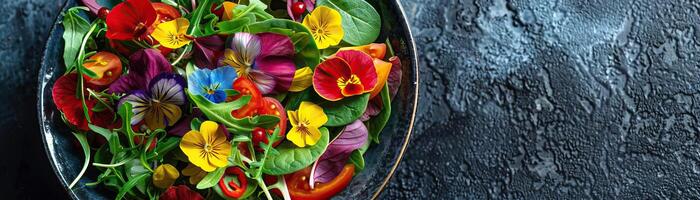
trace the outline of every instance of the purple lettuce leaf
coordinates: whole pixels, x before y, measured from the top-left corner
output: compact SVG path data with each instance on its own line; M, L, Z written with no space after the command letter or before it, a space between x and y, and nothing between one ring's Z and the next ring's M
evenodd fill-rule
M217 35L213 35L205 37L196 38L194 42L194 51L193 51L195 63L198 67L205 68L213 69L217 67L219 58L223 55L225 44L223 40Z
M398 91L402 78L402 70L401 61L396 55L388 59L392 63L392 67L389 73L389 75L387 81L388 86L389 90L390 98L391 99L393 100Z
M261 48L261 52L256 58L254 69L262 72L266 75L272 77L274 80L274 87L272 91L264 92L262 94L267 94L277 92L286 92L291 85L296 69L293 59L295 51L294 46L290 38L284 35L273 33L262 33L256 35L260 38Z
M363 146L367 140L368 136L368 130L361 120L357 120L346 126L342 132L334 139L329 144L326 150L314 164L311 172L312 176L309 180L309 184L313 189L316 182L325 183L330 181L340 174L350 155L353 151Z
M145 90L151 79L163 72L172 72L172 66L164 56L161 53L154 49L142 49L129 56L129 73L121 77L109 86L109 91L113 93L127 93L133 90Z

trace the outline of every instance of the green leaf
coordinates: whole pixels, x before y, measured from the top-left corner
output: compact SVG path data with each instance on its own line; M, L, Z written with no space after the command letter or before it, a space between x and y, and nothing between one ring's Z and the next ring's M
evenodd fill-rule
M229 130L235 133L250 132L256 127L271 128L275 126L279 122L280 118L272 115L260 115L253 117L247 117L240 119L235 118L231 114L232 111L240 108L247 104L250 100L251 96L243 96L235 101L215 104L200 95L193 95L188 93L191 99L208 119L225 125Z
M301 102L309 100L311 98L311 94L313 89L310 87L311 88L298 92L292 92L288 94L286 98L287 100L285 107L288 110L298 110L299 106L300 106Z
M144 167L138 159L133 159L129 161L124 165L126 170L126 175L128 179L129 180L133 179L141 175L149 173L149 170ZM146 182L142 182L141 184L137 184L136 186L138 190L142 193L146 191L147 186Z
M286 35L291 39L295 46L295 63L298 68L307 66L314 68L320 63L320 54L315 42L314 41L309 30L304 26L297 22L285 19L271 19L265 21L254 23L247 26L247 31L254 34L256 33L271 32Z
M169 137L165 139L158 142L154 150L159 157L160 158L161 158L166 155L166 154L179 146L179 141L180 143L181 138L175 137Z
M324 113L328 116L328 122L324 125L333 127L338 126L342 126L351 123L359 118L364 112L367 106L369 99L370 94L366 92L366 94L348 97L345 98L339 101L333 102L328 101L320 104L323 109L324 109Z
M196 186L197 189L204 189L212 187L216 185L224 174L227 167L220 167L222 168L218 168L214 171L208 173Z
M90 25L88 21L79 15L79 13L82 8L80 7L74 7L67 10L63 17L63 21L62 22L64 29L63 37L64 41L64 51L63 55L64 63L66 67L66 72L70 72L74 67L77 56L80 49L81 44L84 37L87 33L90 28Z
M81 133L73 133L73 134L79 142L83 150L84 155L84 159L83 166L81 170L78 174L76 178L73 180L69 186L69 189L73 187L78 182L85 172L86 171L89 164L90 158L90 148L87 139L85 135Z
M302 169L309 166L320 157L327 147L329 142L329 136L328 129L324 127L320 127L321 137L315 145L302 148L296 146L290 142L284 142L277 147L278 154L274 155L270 154L265 161L263 168L263 173L270 175L282 175L291 173Z
M355 167L355 171L356 173L361 171L364 169L365 165L364 159L362 153L358 150L354 150L351 154L349 158L349 160Z
M124 198L127 192L131 191L132 188L140 184L142 184L151 176L150 172L148 173L142 174L135 177L124 184L119 191L115 199L119 200L123 198Z
M100 6L105 7L110 10L119 3L123 1L119 0L96 0L96 1Z
M110 130L91 124L88 124L88 126L93 132L97 133L105 138L109 147L110 151L110 153L115 154L119 151L121 151L123 148L120 144L119 140L118 135Z
M369 139L375 143L379 143L379 135L388 122L391 115L391 105L389 91L386 83L380 94L382 101L383 106L382 109L378 115L372 118L365 122L366 127L368 128L369 134Z
M133 114L132 110L132 106L130 103L126 102L119 106L119 110L118 113L122 120L122 126L121 131L123 131L126 135L128 139L126 140L128 141L130 146L128 147L135 147L135 145L133 139L135 134L133 130L131 125L131 121Z
M237 18L227 21L223 21L216 24L217 29L218 27L219 34L233 34L239 32L241 32L246 26L247 25L255 21L254 15L250 14L249 15L245 15L239 18Z
M191 35L196 37L203 36L203 33L200 26L201 26L201 22L204 17L205 16L212 12L210 10L213 0L203 0L197 6L197 7L192 13L192 15L190 19L190 25L188 33Z
M381 24L381 18L376 10L372 6L372 5L363 0L319 0L316 5L319 6L327 6L336 10L339 12L342 18L342 25L344 33L343 41L344 41L353 45L362 45L371 43L375 41L379 35Z

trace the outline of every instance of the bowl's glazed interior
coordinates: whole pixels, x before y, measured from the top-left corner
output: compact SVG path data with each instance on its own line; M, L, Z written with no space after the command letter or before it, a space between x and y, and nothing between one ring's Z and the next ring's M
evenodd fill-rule
M334 199L365 199L376 198L386 184L396 168L407 145L414 118L417 100L418 74L414 45L410 31L399 3L395 0L368 0L382 16L382 33L378 41L383 41L388 37L396 54L401 59L403 74L402 82L398 93L392 104L392 115L389 122L381 134L380 144L372 146L365 155L366 168L363 172L354 177L349 186ZM95 181L96 175L89 170L77 185L68 191L67 186L77 175L82 167L83 155L70 131L61 119L60 113L53 103L51 89L56 79L63 74L64 70L62 56L63 42L62 37L63 29L61 25L56 22L50 34L45 50L38 82L38 115L47 153L58 178L73 199L112 199L115 193L98 187L88 187L83 184ZM77 0L67 0L63 10L77 5Z

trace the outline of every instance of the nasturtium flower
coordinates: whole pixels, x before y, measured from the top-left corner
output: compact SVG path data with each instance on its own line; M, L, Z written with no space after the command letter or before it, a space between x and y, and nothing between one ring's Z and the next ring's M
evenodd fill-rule
M302 91L311 86L312 84L313 70L309 67L305 67L296 70L292 84L289 90L289 91L293 92L297 92Z
M232 85L237 76L236 72L233 68L227 67L221 67L213 70L205 69L197 69L188 76L188 89L191 94L197 95L201 95L213 103L225 102L227 96L224 90L228 89L232 89Z
M170 187L164 192L160 195L159 200L204 200L204 198L199 193L192 190L188 187L185 185L180 185L176 186L172 186Z
M208 173L195 165L189 162L185 169L182 170L182 175L190 177L189 178L189 183L195 185L199 183Z
M290 141L299 147L312 146L317 143L321 136L319 129L322 126L328 121L328 118L321 107L311 102L303 101L300 105L298 111L287 111L287 115L292 126L286 137Z
M152 179L153 185L154 185L159 188L164 189L165 189L173 185L175 181L180 175L177 169L173 166L169 164L162 164L155 169L153 173Z
M229 45L220 61L220 65L227 65L233 67L237 72L239 77L246 77L253 81L263 94L268 94L276 92L286 92L289 88L292 82L296 68L293 59L295 51L293 43L287 36L274 33L262 33L255 35L243 32L239 32L232 37Z
M337 101L346 97L362 94L372 91L377 86L377 72L371 57L368 55L359 51L351 50L337 52L336 56L326 60L317 66L314 72L313 79L313 85L316 92L325 99L331 101Z
M113 40L121 40L142 39L147 37L153 30L152 24L156 21L157 15L155 10L149 0L127 0L118 4L111 10L107 16L106 21L107 26L106 37Z
M339 44L344 36L344 34L341 22L342 20L341 16L339 12L331 8L324 6L319 6L314 9L311 13L304 18L302 24L308 28L312 35L316 44L319 49L323 49Z
M180 148L188 158L190 162L205 171L210 172L214 171L216 168L225 167L228 163L227 159L231 153L231 144L227 141L227 137L224 131L225 127L219 125L212 121L206 121L201 124L199 131L192 130L185 134L179 144Z
M131 120L131 125L136 125L145 122L145 124L150 130L161 129L172 126L181 118L182 114L181 107L185 105L186 101L186 96L184 92L184 79L179 75L168 73L162 73L150 81L148 91L136 90L121 98L119 104L121 106L128 101L132 106L133 116Z
M158 24L155 30L150 35L156 40L163 46L167 48L176 49L188 44L192 41L192 36L187 35L187 31L190 25L189 21L185 18L177 18L177 19L162 23Z
M383 88L387 81L390 72L392 68L392 63L383 60L386 54L386 44L380 43L374 43L366 45L351 47L344 47L339 49L338 51L353 50L360 51L369 55L373 58L373 62L377 73L377 86L370 92L371 94L370 98L373 98L379 94Z
M109 86L109 91L113 93L127 93L134 90L145 90L151 80L156 76L164 72L172 72L172 67L170 63L161 53L154 49L142 49L132 54L129 58L129 69L127 75L122 76Z

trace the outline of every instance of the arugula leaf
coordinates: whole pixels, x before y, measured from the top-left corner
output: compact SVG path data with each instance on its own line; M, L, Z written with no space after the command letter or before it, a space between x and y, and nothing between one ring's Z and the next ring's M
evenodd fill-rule
M327 101L320 104L328 118L328 122L324 125L333 127L345 125L351 123L356 120L362 115L366 108L369 100L370 94L366 92L366 94L348 97L338 101L333 102Z
M79 52L82 41L84 37L87 33L90 27L90 25L88 21L79 15L80 10L87 9L84 7L74 7L67 10L63 17L62 23L64 27L63 39L65 43L63 57L66 68L66 73L70 73L74 67L75 69L75 62Z
M295 46L295 63L298 68L308 66L313 69L320 63L320 53L311 35L310 31L303 25L297 22L285 19L271 19L265 21L254 23L247 26L247 32L253 33L272 32L289 36Z
M131 179L122 186L117 195L115 199L118 200L123 199L127 192L131 191L132 188L147 181L147 178L151 176L151 172L147 172L149 173L142 174L135 177Z
M274 155L270 154L265 161L263 167L263 173L270 175L282 175L291 173L302 169L309 166L320 157L327 147L329 142L329 133L327 128L321 126L320 130L321 134L321 138L315 145L307 147L300 148L289 142L284 142L277 147L278 154Z
M334 9L338 11L342 18L342 25L344 33L343 41L353 45L362 45L371 43L375 41L379 35L381 24L381 18L377 11L372 6L372 5L363 0L319 0L316 5L319 6L326 6Z
M224 174L227 167L221 167L219 168L218 168L214 171L208 173L196 186L197 189L204 189L212 187L216 185Z
M252 23L256 20L255 19L254 15L250 14L249 15L245 15L241 17L237 18L227 21L223 21L216 24L217 29L218 27L219 34L233 34L239 32L241 32L248 24Z
M129 180L133 179L139 176L144 174L149 173L149 170L144 167L138 159L133 159L124 164L125 167L126 175ZM140 192L145 192L146 190L147 184L144 182L140 183L135 186Z
M370 140L376 143L379 143L379 135L388 122L391 115L391 104L389 91L388 84L385 84L384 87L380 93L380 97L382 98L382 105L383 103L382 109L378 114L378 115L372 118L365 122L366 125L369 131L369 136Z
M242 119L238 119L232 116L231 112L242 107L250 101L251 96L243 96L237 100L231 102L215 104L200 95L193 95L188 93L193 103L195 103L202 113L209 119L223 124L233 132L251 132L256 127L270 128L279 123L279 118L272 115L261 115L253 117L247 117Z
M73 134L79 142L83 150L84 156L84 163L82 168L75 179L73 180L69 186L69 189L76 185L80 179L84 174L89 164L90 158L90 154L91 154L89 145L86 137L84 133L73 133Z

